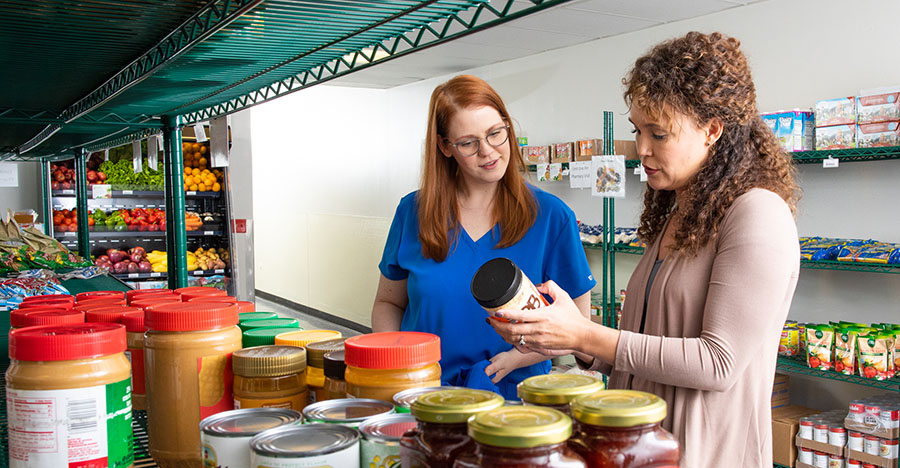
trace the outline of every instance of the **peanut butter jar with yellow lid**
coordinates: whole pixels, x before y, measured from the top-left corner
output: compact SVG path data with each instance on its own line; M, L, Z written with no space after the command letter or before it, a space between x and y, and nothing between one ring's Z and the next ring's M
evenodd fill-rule
M308 404L308 390L306 380L307 357L305 349L291 346L258 346L235 351L232 358L234 377L234 408L282 408L300 411Z
M148 330L145 334L144 345L150 453L160 468L202 468L199 422L208 416L233 409L233 378L231 362L232 354L241 348L241 330L237 327L239 314L237 305L221 303L184 302L154 305L145 309L145 325Z
M11 467L90 467L131 468L134 463L131 397L131 369L124 352L126 348L126 331L123 325L108 323L81 323L65 325L34 326L14 330L9 334L11 364L6 373L7 430L9 439L9 461Z

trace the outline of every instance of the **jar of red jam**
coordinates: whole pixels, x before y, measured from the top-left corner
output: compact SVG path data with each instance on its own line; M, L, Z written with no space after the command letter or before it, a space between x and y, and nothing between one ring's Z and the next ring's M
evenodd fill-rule
M606 390L576 398L571 404L571 410L576 422L573 436L569 441L570 447L580 454L591 468L617 468L679 466L680 448L675 437L659 425L667 415L666 402L653 394L629 390Z
M465 389L454 389L431 392L420 396L411 406L411 412L417 421L417 427L403 435L400 441L401 451L401 463L404 468L452 468L454 462L459 455L474 452L475 443L468 434L467 421L471 416L503 406L504 400L501 396L489 391Z
M580 374L546 374L527 378L518 385L517 390L518 395L526 404L553 408L571 417L569 402L582 395L588 395L605 389L603 382L594 377Z
M539 467L554 468L588 468L584 459L567 446L566 442L572 433L572 420L562 412L550 408L531 406L508 406L478 414L468 422L468 434L476 443L475 453L460 456L455 463L453 468L506 468L510 467L523 468Z

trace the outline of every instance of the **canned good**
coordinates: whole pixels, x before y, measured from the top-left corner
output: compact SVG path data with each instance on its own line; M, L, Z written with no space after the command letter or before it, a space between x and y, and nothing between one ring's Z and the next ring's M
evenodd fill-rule
M880 418L881 426L887 429L893 429L900 428L900 405L883 405L879 414Z
M813 438L814 423L812 418L806 417L800 418L799 434L799 438L807 440L812 440Z
M849 405L849 417L854 421L860 423L865 423L865 416L864 418L865 411L865 402L862 400L852 400Z
M828 443L828 425L823 422L815 425L813 432L813 440L817 442Z
M828 441L829 445L837 446L842 447L847 444L847 433L845 428L839 426L829 427Z
M831 454L833 455L829 455L828 468L844 468L844 458L839 455L835 455Z
M394 412L394 406L381 400L346 398L319 402L308 406L303 411L304 423L315 423L336 424L356 428L363 422L371 417Z
M800 451L798 455L798 460L802 463L809 465L814 465L813 454L813 450L806 448L800 448Z
M387 414L370 418L359 426L360 436L360 466L367 468L388 468L400 463L400 440L403 434L417 426L415 418L410 414Z
M289 424L298 424L303 416L297 411L280 408L250 408L223 412L208 417L200 422L203 467L250 468L250 440L258 434L266 430Z
M817 468L828 468L829 458L828 454L823 452L815 451L813 457L813 465Z
M877 425L880 421L881 403L867 402L865 406L864 420L864 424L871 426Z
M862 434L858 432L848 432L848 449L860 452L864 452L864 439Z
M864 452L868 454L877 456L880 455L880 439L874 436L866 435L864 443Z
M428 387L412 388L399 392L393 396L393 401L396 407L396 413L410 413L410 408L417 398L424 394L439 391L453 389L465 389L464 387L446 386L441 387Z
M861 468L861 462L857 460L852 459L848 459L847 462L847 467L850 468Z
M885 458L894 459L898 458L898 440L894 439L895 440L880 440L880 456Z
M251 468L300 468L329 466L334 467L359 468L359 441L360 437L359 432L355 429L339 425L327 424L310 424L299 426L284 426L264 431L251 439L250 444Z

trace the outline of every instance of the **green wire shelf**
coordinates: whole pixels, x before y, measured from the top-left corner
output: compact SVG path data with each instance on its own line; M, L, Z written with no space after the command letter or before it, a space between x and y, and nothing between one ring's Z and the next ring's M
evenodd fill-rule
M858 148L852 149L807 151L791 153L794 162L798 164L809 164L820 163L824 160L831 158L837 159L843 162L849 162L870 161L900 159L900 147L893 147Z
M836 372L832 370L825 371L817 369L812 369L808 367L803 357L794 357L778 356L777 361L777 371L805 375L832 380L841 381L863 386L896 392L900 392L900 378L894 378L882 381L861 377L857 375L847 375Z

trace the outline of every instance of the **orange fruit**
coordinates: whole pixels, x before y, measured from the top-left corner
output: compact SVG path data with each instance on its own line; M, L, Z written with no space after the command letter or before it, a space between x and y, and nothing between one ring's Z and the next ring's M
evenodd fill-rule
M194 151L199 151L199 149L201 145L198 143L195 143L191 144L191 149Z
M207 191L207 187L205 184L201 183L198 186L198 190L201 191Z
M214 183L212 186L212 191L213 191L217 192L221 190L221 185L218 183Z
M197 191L198 189L198 185L194 184L191 184L189 188L190 188L191 191Z
M208 152L208 147L204 145L205 146L201 146L200 151L203 155L204 154Z
M208 162L208 161L206 158L202 157L199 160L199 164L202 166L206 166Z

